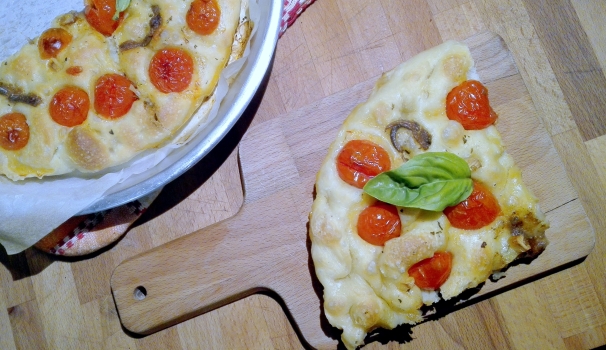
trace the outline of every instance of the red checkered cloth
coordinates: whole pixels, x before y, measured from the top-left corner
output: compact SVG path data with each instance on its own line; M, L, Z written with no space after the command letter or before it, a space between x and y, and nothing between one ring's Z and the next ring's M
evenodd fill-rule
M80 256L89 254L105 247L119 239L128 229L144 212L158 195L160 190L149 195L124 205L98 213L73 217L54 230L38 242L34 247L51 254L69 256ZM280 26L280 36L290 27L304 10L316 0L285 0L282 19Z
M153 193L121 206L100 212L86 215L72 217L35 244L35 247L50 254L69 256L82 256L96 251L109 245L119 239L138 218L143 214L160 192L159 190Z
M287 28L291 26L305 9L316 0L284 0L284 6L282 20L280 28L280 36L285 32Z

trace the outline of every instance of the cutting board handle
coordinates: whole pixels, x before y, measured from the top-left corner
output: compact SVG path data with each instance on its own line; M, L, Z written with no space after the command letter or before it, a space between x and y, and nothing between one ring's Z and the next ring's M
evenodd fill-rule
M281 298L302 336L302 340L327 339L321 328L321 309L319 303L317 310L309 310L308 300L319 300L319 292L314 289L314 281L310 279L309 252L307 245L305 220L294 207L292 195L287 192L272 195L254 202L246 202L237 214L233 217L165 244L121 263L114 271L111 280L112 292L121 321L126 329L139 334L149 334L180 322L263 289L275 291ZM301 235L297 240L292 238Z
M189 316L201 313L227 302L226 292L233 296L239 295L252 288L251 280L237 268L245 267L243 272L247 272L246 265L241 258L255 253L244 251L236 252L236 246L240 246L241 240L237 240L232 244L234 234L230 232L230 227L239 221L240 214L229 219L182 237L123 262L114 270L111 280L112 291L122 324L130 331L141 334L148 334L182 321Z

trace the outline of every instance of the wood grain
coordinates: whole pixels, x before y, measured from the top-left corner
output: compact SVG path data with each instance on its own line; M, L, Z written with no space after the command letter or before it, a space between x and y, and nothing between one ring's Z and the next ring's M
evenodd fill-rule
M591 48L591 44L578 19L575 9L569 0L525 0L525 5L532 18L531 22L537 30L539 38L544 46L550 63L577 125L585 142L606 133L606 116L603 112L606 108L606 100L604 96L606 92L606 78L595 53ZM565 32L554 35L558 28L568 28ZM548 36L550 40L546 40Z
M375 80L371 79L319 101L250 128L239 145L239 158L245 193L244 205L234 217L170 242L121 263L112 274L111 288L124 328L139 334L150 334L260 290L271 290L280 297L305 341L315 348L334 348L336 344L332 334L326 334L322 326L326 321L320 313L321 303L319 287L308 256L307 225L316 173L324 159L325 153L352 107L366 99ZM547 251L529 265L516 266L508 269L507 278L494 282L488 281L473 298L495 292L585 257L593 249L594 233L547 132L542 126L510 53L501 38L489 32L482 32L465 40L476 63L477 73L491 91L504 93L490 102L500 116L497 127L506 137L504 141L510 153L522 169L526 183L539 197L551 225L548 236L552 242ZM514 93L505 93L513 87L518 87ZM578 244L564 244L571 239ZM137 290L141 297L133 297Z
M606 62L606 43L603 38L606 24L606 2L588 0L540 1L546 8L538 8L535 2L519 0L384 0L373 2L317 0L280 39L273 69L267 88L254 117L248 116L247 122L254 126L322 101L327 112L336 105L335 99L347 97L346 90L374 77L367 74L376 74L422 50L449 38L461 39L487 28L503 37L512 54L539 118L551 139L581 205L596 233L595 248L582 263L413 328L399 330L401 337L379 338L365 348L372 349L421 348L425 349L516 348L590 349L606 344L606 242L603 234L606 230L606 144L603 99L596 101L603 93L602 78L594 74L570 78L579 73L574 61L580 53L593 55L591 69L600 68L603 75ZM142 219L116 244L95 255L74 261L51 257L32 249L14 257L0 256L0 349L34 348L152 349L231 348L276 349L301 348L302 344L278 299L272 294L256 294L143 338L132 337L121 328L106 276L125 259L234 215L243 201L234 145L242 135L235 133L200 165L169 185ZM370 22L389 27L371 28L367 36L355 37ZM556 216L566 223L569 212L562 206ZM583 42L572 43L575 50L571 57L568 38L583 38ZM527 105L527 101L517 101L513 90L508 97L511 104ZM541 159L537 167L550 165L551 155ZM339 57L345 57L349 70L337 65ZM309 174L314 170L302 160L301 168ZM588 88L590 100L582 96ZM593 112L592 124L585 124ZM14 312L16 306L27 312ZM567 62L573 66L563 66L558 62ZM576 244L573 239L563 243Z

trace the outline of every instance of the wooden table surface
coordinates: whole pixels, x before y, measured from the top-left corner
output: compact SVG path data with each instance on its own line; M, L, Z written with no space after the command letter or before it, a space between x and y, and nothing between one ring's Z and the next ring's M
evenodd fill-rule
M362 82L372 80L414 54L448 39L463 39L476 33L489 30L502 36L512 53L542 121L563 161L596 234L595 248L584 261L524 285L413 328L410 335L391 335L389 343L373 342L365 348L445 348L588 349L606 344L606 187L606 63L606 2L599 0L493 0L475 1L453 0L317 0L279 40L274 65L265 90L225 140L202 162L166 187L151 207L121 240L101 252L79 259L62 259L31 249L14 256L0 255L0 349L199 349L280 349L301 348L302 344L278 300L269 293L250 296L146 337L128 334L121 326L110 291L110 277L113 270L125 259L234 215L244 200L238 169L237 143L247 128L306 106Z

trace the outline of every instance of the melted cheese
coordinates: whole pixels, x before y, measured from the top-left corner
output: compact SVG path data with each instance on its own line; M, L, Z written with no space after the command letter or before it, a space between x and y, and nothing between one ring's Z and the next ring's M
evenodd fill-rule
M446 94L473 73L473 62L467 46L454 42L449 42L422 53L380 77L368 101L356 107L346 119L323 164L317 175L316 193L310 217L311 252L317 276L324 288L324 307L327 318L332 325L343 330L342 340L349 349L361 345L368 331L378 327L391 328L403 323L414 324L423 320L419 308L424 304L431 304L440 298L449 299L483 282L493 273L504 267L529 248L512 236L512 217L527 217L525 230L543 234L547 226L536 199L523 184L520 172L509 155L504 150L499 133L494 126L475 131L465 131L459 123L449 120L445 113ZM415 120L433 136L429 151L447 151L467 160L472 170L472 178L490 187L501 205L502 213L492 224L477 230L463 230L452 227L443 214L415 209L400 208L402 231L400 236L387 242L384 247L373 246L358 237L355 224L359 213L374 200L357 188L342 182L337 172L335 160L342 147L351 139L367 139L379 144L389 153L393 168L399 167L406 159L392 145L385 125L399 119ZM411 265L433 255L437 251L450 251L453 255L453 267L450 276L437 293L421 290L407 272ZM412 147L412 156L425 151Z
M151 0L132 0L123 21L111 37L105 37L92 28L81 13L70 13L56 18L52 26L66 29L74 39L56 58L45 60L40 58L36 41L29 43L0 66L0 82L37 95L44 101L36 108L22 103L9 103L6 97L0 95L0 116L10 112L19 112L25 114L30 130L30 138L26 147L17 151L7 151L0 148L0 173L14 180L75 172L94 172L124 163L145 150L160 146L176 134L197 110L205 115L197 118L202 121L210 111L215 99L213 95L220 74L228 61L240 57L251 28L242 25L241 20L246 14L248 1L232 0L217 0L221 10L220 25L213 34L206 36L197 35L188 28L184 18L192 1ZM188 88L180 93L161 93L149 82L148 65L154 53L167 46L184 48L194 59L194 76ZM133 83L132 89L139 98L126 115L115 120L107 120L96 114L94 107L94 86L97 78L109 73L125 74ZM88 93L91 104L87 119L83 124L73 127L65 127L53 122L48 113L48 104L54 94L65 85L75 85ZM117 45L128 40L138 41L148 35L152 4L159 7L162 20L159 30L147 46L120 52ZM82 72L74 76L67 74L66 69L74 66L82 67Z

